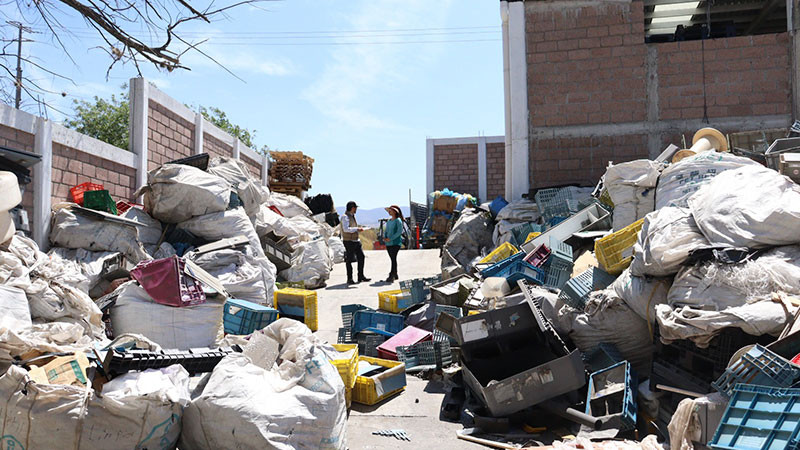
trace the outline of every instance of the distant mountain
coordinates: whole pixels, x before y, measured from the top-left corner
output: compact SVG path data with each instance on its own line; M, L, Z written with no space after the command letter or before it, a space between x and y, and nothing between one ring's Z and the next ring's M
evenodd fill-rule
M380 219L389 217L388 213L382 208L365 209L359 208L356 214L356 219L361 226L369 226L371 227L378 226ZM410 210L408 206L400 206L401 210L403 213L404 217L408 217ZM345 207L337 207L336 210L340 216L344 214Z

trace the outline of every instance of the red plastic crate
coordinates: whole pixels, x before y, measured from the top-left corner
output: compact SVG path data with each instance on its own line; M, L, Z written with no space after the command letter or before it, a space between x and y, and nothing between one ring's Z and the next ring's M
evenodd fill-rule
M550 249L543 244L540 244L535 250L525 257L524 261L525 261L537 268L541 268L549 257L551 253Z
M397 360L396 348L400 346L409 346L421 342L432 340L432 333L428 331L418 328L412 326L408 326L386 341L377 347L379 358L393 360Z
M157 303L175 307L192 306L206 302L206 296L199 281L185 273L185 264L183 259L177 256L166 258L141 262L131 270L130 274L152 298Z
M139 204L121 200L116 202L116 206L118 211L118 214L121 215L131 208L132 207L136 207L140 209L144 209L144 206Z
M104 190L104 186L102 184L98 184L89 182L85 182L71 188L70 189L70 193L74 203L83 206L83 197L85 192L87 191Z

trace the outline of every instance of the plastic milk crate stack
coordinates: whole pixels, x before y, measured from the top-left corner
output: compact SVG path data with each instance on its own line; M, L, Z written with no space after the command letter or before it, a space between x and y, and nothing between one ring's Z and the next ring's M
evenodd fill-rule
M703 129L694 134L689 148L668 147L657 159L610 164L597 186L545 188L510 202L501 198L461 212L442 251L442 282L432 285L430 302L458 306L464 314L428 313L428 304L403 311L406 326L424 328L432 316L434 335L447 336L467 387L492 417L504 417L534 407L594 430L611 430L603 437L647 438L649 446L663 441L673 448L800 448L800 424L794 388L800 388L800 189L794 181L790 161L800 146L780 141L770 147L787 161L781 166L773 153L752 159L731 154L726 137L715 129ZM417 353L402 350L403 359L416 363ZM800 126L786 139L800 140ZM774 161L768 168L758 161Z

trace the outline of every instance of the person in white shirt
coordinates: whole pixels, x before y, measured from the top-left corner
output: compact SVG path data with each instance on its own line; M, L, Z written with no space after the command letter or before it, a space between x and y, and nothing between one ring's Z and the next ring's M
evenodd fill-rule
M347 202L345 214L341 216L340 222L341 222L342 239L345 247L345 259L347 274L347 284L354 284L358 282L366 282L371 280L364 275L364 262L365 258L359 236L359 232L366 228L358 226L355 216L358 206L354 201ZM358 277L358 281L354 281L352 263L353 261L357 261Z

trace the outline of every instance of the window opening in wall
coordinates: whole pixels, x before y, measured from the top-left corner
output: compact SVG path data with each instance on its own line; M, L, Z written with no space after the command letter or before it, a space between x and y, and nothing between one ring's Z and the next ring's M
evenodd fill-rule
M787 27L786 0L780 0L658 0L644 0L644 20L645 40L649 43L682 41L752 35L785 32Z

